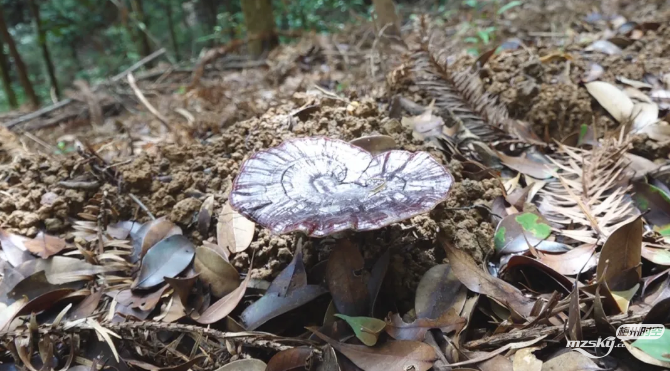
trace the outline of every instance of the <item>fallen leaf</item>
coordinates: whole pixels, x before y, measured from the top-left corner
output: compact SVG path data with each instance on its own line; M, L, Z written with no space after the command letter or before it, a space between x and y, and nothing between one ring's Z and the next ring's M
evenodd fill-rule
M620 82L627 85L631 86L637 89L652 89L653 87L652 85L646 82L638 81L626 78L627 77L621 76L617 76L616 79Z
M397 144L393 138L389 136L385 135L372 135L358 138L350 141L350 143L361 148L373 154L376 154L392 150L397 149Z
M516 269L522 269L529 267L542 273L552 280L557 283L560 288L567 294L571 291L572 281L552 268L544 264L540 261L524 255L515 255L508 260L504 267L504 272ZM524 270L522 274L530 279L530 287L533 288L533 281L530 275L531 272L527 272ZM542 280L541 285L545 284L544 280Z
M411 117L401 117L401 125L412 130L413 137L420 140L434 141L438 138L443 138L449 134L448 129L445 125L444 121L441 116L433 114L433 109L426 109L424 112L417 116Z
M581 270L588 271L597 265L598 260L595 254L596 245L584 244L569 251L561 254L555 254L543 253L531 250L538 260L549 267L553 269L557 272L564 275L577 275Z
M79 281L88 280L93 276L118 269L112 265L104 266L94 265L79 259L61 256L53 256L48 259L39 259L28 261L16 268L23 272L33 272L44 271L46 275L48 282L56 285Z
M321 355L322 360L318 364L315 371L346 371L346 369L340 367L336 353L332 346L326 345L322 350L322 357Z
M583 371L592 370L590 371L605 370L601 368L592 360L580 353L572 351L568 351L544 362L541 369L543 371Z
M195 254L195 250L193 245L186 237L178 234L165 238L151 248L146 254L142 260L142 265L138 275L131 288L136 289L148 289L156 286L164 282L163 277L174 277L186 269L191 263Z
M39 232L37 236L33 239L29 239L24 241L24 245L27 250L39 256L44 259L56 254L62 250L66 247L66 243L63 239L53 236L47 235L41 232Z
M610 291L617 304L622 314L623 313L627 313L630 302L632 298L640 287L639 283L627 290L619 291Z
M326 282L338 312L350 316L362 316L368 313L369 303L368 291L364 266L364 261L358 247L352 243L349 239L342 239L333 248L327 263L326 272Z
M628 342L624 342L625 346L634 357L646 363L666 368L670 367L670 331L667 327L659 339L653 339L643 338L637 339L629 345Z
M542 249L543 241L547 239L551 234L551 228L546 219L542 216L535 213L527 212L523 213L508 215L498 224L494 237L494 243L497 254L508 254L526 251L532 246L538 249ZM551 245L548 240L547 246Z
M666 323L670 322L670 298L666 298L656 302L646 315L642 323L645 324L657 324Z
M274 355L268 362L266 371L301 371L310 369L311 358L314 352L310 347L297 347L281 351Z
M220 213L217 225L217 243L223 248L227 249L232 253L236 253L241 252L247 249L251 243L253 239L255 228L255 223L247 219L232 209L227 202L223 207Z
M544 155L539 155L531 157L524 154L518 157L508 156L498 151L497 154L503 164L512 169L537 179L548 179L553 177L557 167L547 160Z
M455 275L470 290L491 297L525 317L529 316L534 305L534 301L524 296L521 291L510 284L500 279L493 277L478 266L472 257L465 252L455 248L449 243L444 233L440 233L438 238L446 252Z
M174 235L181 235L182 231L180 227L168 220L166 216L153 220L144 224L134 233L131 230L131 236L134 249L134 257L141 259L148 251L152 247L162 240Z
M28 240L28 238L7 232L0 228L0 243L6 259L12 266L17 267L30 260L35 260L35 257L28 252L23 243Z
M4 303L0 303L0 331L5 331L5 329L14 319L22 309L28 302L28 298L25 296L15 301L8 306Z
M570 300L568 310L568 319L565 332L568 339L571 340L582 340L583 338L582 328L581 321L581 313L579 297L580 292L578 283L575 282L570 296Z
M93 314L97 308L103 294L103 289L98 289L97 291L93 292L89 295L81 302L75 307L70 316L71 321L76 319L85 318Z
M588 71L582 78L582 83L586 83L597 80L598 79L603 75L605 71L603 67L600 65L596 63L590 63Z
M605 40L597 40L583 50L588 51L593 51L602 53L608 55L618 55L622 53L622 49L616 45L609 41Z
M670 266L670 250L668 249L657 247L659 248L649 246L645 243L643 243L641 252L641 256L650 261L656 264L666 266Z
M214 207L214 196L212 195L207 198L202 204L198 216L198 229L203 237L204 240L208 235L210 225Z
M416 318L427 318L431 319L441 317L453 308L459 313L465 302L467 294L467 290L454 274L450 264L439 264L429 269L421 279L416 290L415 303Z
M140 224L134 221L119 221L119 222L108 225L106 230L108 235L116 239L123 240L127 239L131 232L135 231L135 232L141 228Z
M638 103L634 104L633 111L633 124L632 129L640 133L645 133L650 131L650 128L652 133L657 133L653 127L659 118L659 108L657 104L652 102L653 103Z
M217 369L216 371L266 371L267 365L263 361L256 359L243 359L231 362Z
M632 118L634 105L630 98L623 92L613 85L602 81L594 81L584 84L588 91L606 111L610 113L619 123L623 123Z
M465 325L466 319L457 315L453 307L452 309L445 313L440 317L436 319L419 318L410 323L405 323L399 314L389 315L387 321L386 332L391 336L397 340L408 340L423 341L427 331L434 328L439 329L445 334L454 331L459 332Z
M240 282L239 274L235 268L215 251L203 246L196 248L194 266L195 271L199 274L200 278L205 284L209 285L212 295L216 297L222 297L233 291L239 286Z
M386 322L379 319L367 317L352 317L341 314L335 314L335 317L342 319L350 326L359 340L364 344L368 346L374 346L377 342L379 335L384 329L386 326Z
M217 322L230 314L237 306L244 296L251 275L249 273L243 282L234 290L208 307L195 321L201 324L209 324Z
M314 328L309 328L310 331L329 344L338 351L343 354L357 366L366 371L380 371L401 370L426 371L430 369L437 358L435 351L431 346L424 343L413 341L389 341L379 346L371 347L341 343L327 337Z
M620 272L637 267L638 277L641 275L641 251L643 228L642 219L639 217L632 221L620 227L609 236L602 249L598 262L596 276L599 281L603 280L606 282Z
M247 330L252 331L271 319L301 306L328 292L323 287L316 285L307 285L296 289L286 296L278 296L275 294L265 295L244 310L240 317L244 326Z
M644 182L633 182L633 193L632 198L636 207L644 214L644 218L651 224L660 228L670 225L670 197L659 188Z
M175 294L179 297L180 301L184 306L188 305L188 297L190 296L192 288L199 276L199 274L188 277L178 277L174 278L166 277L164 278L167 283L173 288Z

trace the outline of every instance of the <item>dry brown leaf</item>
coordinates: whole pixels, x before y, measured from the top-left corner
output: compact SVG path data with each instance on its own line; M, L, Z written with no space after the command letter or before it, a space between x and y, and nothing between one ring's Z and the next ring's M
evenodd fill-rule
M628 96L614 85L600 81L593 81L585 84L585 86L588 91L598 102L606 110L620 123L625 123L633 117L633 112L634 104Z
M420 281L415 293L415 310L417 318L438 318L449 311L450 308L454 308L458 314L463 307L467 294L467 288L458 280L449 264L440 264L433 267L426 272Z
M364 261L357 245L353 244L349 239L342 239L333 249L328 260L326 270L326 282L333 298L333 301L339 313L351 316L363 316L367 314L369 306L368 302L369 298L367 287L367 279L366 272L364 268Z
M277 353L269 360L265 371L300 371L305 369L309 366L310 360L314 352L310 347L295 347L297 348L288 349Z
M266 371L267 365L263 361L256 359L242 359L240 360L234 361L227 364L216 370L217 371Z
M338 342L329 338L320 332L315 328L309 328L313 333L344 355L356 365L366 371L412 370L419 371L426 371L432 367L437 357L435 350L431 346L424 343L413 341L389 341L381 345L373 347L346 344Z
M158 219L148 222L138 229L136 233L131 233L133 240L133 245L135 248L135 252L141 259L148 251L148 250L160 241L172 235L181 235L182 231L180 227L171 222L166 216Z
M24 245L27 250L39 256L44 259L56 254L62 250L66 247L66 241L58 237L47 235L41 232L34 238L24 241Z
M247 219L232 209L227 202L222 208L217 225L217 243L223 248L228 250L232 253L236 253L241 252L247 249L251 243L253 239L255 228L255 223Z
M396 142L392 137L385 135L372 135L358 138L349 142L371 153L375 154L392 150L396 149L398 147Z
M597 268L596 276L598 280L607 282L616 275L628 269L637 267L638 276L641 276L641 252L643 228L643 223L640 216L633 221L622 226L613 233L606 241L601 252Z
M194 264L194 269L199 275L202 281L210 286L211 292L215 297L222 297L239 287L240 281L239 274L236 269L215 251L203 246L196 248Z
M175 277L186 269L191 263L195 254L195 250L193 245L187 238L179 234L165 238L151 248L143 258L141 268L135 280L131 286L132 289L148 289L164 283L164 277Z
M230 314L242 299L246 291L251 275L247 273L247 276L238 287L227 295L215 302L202 313L199 318L195 319L195 321L201 324L209 324L217 322Z
M439 329L446 334L452 331L460 331L465 325L466 319L457 315L453 308L440 317L436 319L432 319L420 318L410 323L405 323L398 313L387 318L387 325L385 329L389 335L398 340L408 340L423 341L427 331L434 328Z
M594 253L596 245L590 245L586 244L561 254L552 254L539 252L535 249L530 249L534 256L535 255L538 260L561 274L568 275L577 275L581 270L586 271L596 266L598 261L597 257Z
M208 235L209 227L210 225L214 207L214 196L212 195L207 198L202 204L198 216L198 229L203 237L205 239Z
M444 234L440 234L438 238L447 254L447 257L457 278L469 289L475 292L489 296L512 309L519 314L525 317L529 316L534 305L534 301L524 296L521 291L510 284L500 279L494 277L477 265L473 258L463 251L451 246Z

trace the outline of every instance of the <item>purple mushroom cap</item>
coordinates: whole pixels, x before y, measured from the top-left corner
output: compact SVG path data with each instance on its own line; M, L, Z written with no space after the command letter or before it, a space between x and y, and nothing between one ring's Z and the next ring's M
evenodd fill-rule
M430 211L439 203L445 200L453 182L453 177L445 168L427 153L393 150L375 155L344 141L320 137L289 140L276 147L253 154L242 166L234 182L229 201L233 209L277 234L299 231L314 237L321 237L349 229L360 231L373 230Z

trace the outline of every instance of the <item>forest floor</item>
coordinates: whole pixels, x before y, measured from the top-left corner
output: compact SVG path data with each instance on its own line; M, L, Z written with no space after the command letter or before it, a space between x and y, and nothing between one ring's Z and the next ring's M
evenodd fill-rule
M242 164L253 153L277 146L289 138L323 136L350 141L365 135L391 136L400 150L427 151L447 167L455 179L447 200L428 213L379 229L354 234L366 269L373 271L390 251L389 262L372 314L382 319L391 311L410 321L417 317L418 288L428 270L456 258L442 243L453 245L493 273L497 219L490 216L502 196L520 211L545 210L536 197L532 182L514 173L534 174L532 169L503 160L493 176L481 175L474 159L491 169L491 163L464 150L458 155L449 154L435 137L416 135L422 111L433 103L440 110L440 100L414 78L419 68L415 56L425 32L431 34L429 51L445 55L450 75L475 67L482 89L506 109L511 119L527 123L543 146L583 141L585 128L599 136L618 131L622 124L583 84L596 80L640 89L664 92L670 70L670 7L665 1L633 2L551 1L529 0L497 17L494 10L477 12L462 9L449 18L415 16L403 30L407 47L381 42L372 24L353 25L334 35L304 34L293 43L280 46L259 63L229 52L208 64L201 79L194 86L191 66L174 67L160 62L135 74L137 92L123 79L94 90L82 84L68 94L74 103L1 131L0 210L2 241L0 299L14 298L20 280L8 284L20 265L54 255L80 259L95 266L116 265L116 274L102 274L45 303L30 302L32 311L12 305L20 300L5 300L5 314L17 309L13 316L0 315L0 352L0 369L10 362L29 364L33 349L28 352L24 320L39 311L37 325L49 324L68 303L101 323L125 338L115 344L125 362L116 362L99 330L100 346L93 337L80 344L81 354L68 367L99 357L98 363L127 370L129 364L146 370L196 361L176 369L215 369L233 360L255 358L268 362L276 351L307 344L304 326L321 326L333 308L323 296L264 325L260 330L281 336L261 343L265 338L202 340L191 327L191 343L169 335L171 323L205 327L193 316L173 313L178 291L172 284L160 287L158 295L130 293L129 287L139 272L121 251L147 242L123 222L169 221L169 228L155 232L164 238L175 225L194 246L219 247L229 192ZM249 247L224 253L232 266L254 285L228 320L216 321L211 328L226 331L256 330L237 323L242 308L255 301L287 266L295 265L296 235L276 235L256 224ZM510 324L516 313L491 292L479 292L495 299L478 304L481 311L462 316L478 322L461 341L472 341L510 332L513 327L533 328L533 321ZM504 350L484 361L461 366L486 369L551 370L550 361L566 349L551 342L522 346L535 354ZM661 129L631 136L624 152L647 160L645 166L665 164L670 154L670 135ZM309 285L327 281L327 261L340 242L334 238L309 239L302 252ZM652 369L634 357L616 348L614 354L597 360L580 359L574 369ZM462 31L466 24L480 29L495 26L493 42L475 44L484 52L501 47L485 61L468 55ZM461 350L453 337L438 342L436 370L485 354L480 350ZM67 359L65 330L52 336L51 350L40 341L38 354L50 354L62 368ZM630 300L632 315L649 312L649 307L670 296L666 282L649 301L644 292ZM505 277L519 289L546 300L553 291L532 282ZM566 301L566 307L542 325L575 327ZM645 259L642 272L651 288L663 270ZM585 239L554 239L578 249L592 239L599 248L604 244L597 232ZM204 316L208 304L224 294L210 294L200 286L198 294L208 298L190 308ZM592 315L593 294L582 293L585 332ZM124 317L153 323L137 329L117 327ZM650 94L660 109L659 120L668 112L668 96ZM99 292L107 294L82 310L81 298ZM21 248L18 235L42 243L41 248ZM574 276L562 272L569 285L560 300L569 299ZM53 288L27 295L30 300L59 292ZM602 224L604 237L625 223ZM516 137L519 146L510 151L516 155L531 135ZM356 366L338 356L341 370L355 370ZM302 370L285 359L283 366L274 370ZM124 289L132 298L111 300ZM481 349L500 348L505 343L490 343ZM33 366L50 363L35 356ZM157 111L151 113L138 91ZM363 369L378 370L361 365L353 355L351 361ZM26 114L10 113L7 122ZM557 333L550 333L553 342L563 340ZM316 361L317 370L332 370ZM56 237L59 242L45 240L44 234ZM427 369L416 359L415 370ZM605 305L609 317L618 313ZM166 330L154 333L141 332L148 329ZM428 123L440 119L428 114ZM518 189L525 193L518 204ZM46 286L66 285L43 281Z

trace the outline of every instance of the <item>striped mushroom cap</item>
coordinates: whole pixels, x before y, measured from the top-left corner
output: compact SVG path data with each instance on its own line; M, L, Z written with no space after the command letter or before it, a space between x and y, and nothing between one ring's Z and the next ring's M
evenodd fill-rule
M446 198L454 179L445 168L427 153L393 150L373 155L361 148L344 141L320 137L289 140L276 147L253 154L242 166L233 186L230 196L230 205L241 214L278 234L300 231L310 236L321 237L349 229L359 231L373 230L429 211Z

